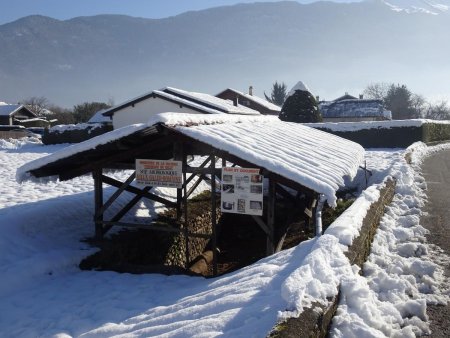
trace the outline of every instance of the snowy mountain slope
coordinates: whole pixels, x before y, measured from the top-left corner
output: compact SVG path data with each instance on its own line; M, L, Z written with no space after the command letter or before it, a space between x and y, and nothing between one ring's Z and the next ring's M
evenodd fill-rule
M441 0L437 1L433 0L380 0L395 11L401 12L412 13L426 13L435 15L444 13L448 13L450 8L450 0Z

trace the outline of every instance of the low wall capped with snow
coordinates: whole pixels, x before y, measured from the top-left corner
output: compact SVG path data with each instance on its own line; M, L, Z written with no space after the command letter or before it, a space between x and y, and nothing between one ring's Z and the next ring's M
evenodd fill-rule
M367 148L405 148L416 142L420 141L426 143L440 142L450 140L450 121L442 121L418 119L414 120L371 121L357 122L325 123L315 123L307 124L308 126L322 130L358 143Z
M58 125L51 128L47 130L47 129L44 130L44 134L42 138L42 142L47 145L50 144L73 143L79 143L86 140L105 133L112 130L112 126L104 124L97 123L93 124L83 123L84 124L68 125Z

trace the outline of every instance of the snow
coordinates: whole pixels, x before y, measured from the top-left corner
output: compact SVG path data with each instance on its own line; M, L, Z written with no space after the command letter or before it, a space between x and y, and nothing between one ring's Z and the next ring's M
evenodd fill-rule
M153 336L176 337L264 337L278 320L297 315L313 302L327 303L326 297L336 295L340 284L342 299L332 329L332 337L412 337L429 332L425 310L427 303L444 303L449 299L442 289L445 285L441 266L431 261L437 250L426 243L419 219L425 198L424 191L425 185L418 168L423 157L450 145L428 147L418 142L408 149L366 150L367 166L373 173L369 182L370 186L356 201L358 208L349 209L345 214L345 221L339 220L330 227L323 236L303 242L298 246L263 259L245 268L221 277L210 279L179 276L121 274L112 272L79 271L77 263L94 251L80 239L93 235L93 183L91 177L85 176L64 182L54 181L43 183L29 181L19 184L14 181L14 171L25 163L70 147L66 145L45 146L34 140L0 140L0 228L2 232L0 239L0 314L0 337L144 337ZM370 205L376 199L385 179L390 176L397 179L396 195L377 233L372 252L360 276L358 268L350 265L344 254ZM357 229L343 234L337 228L345 225ZM406 165L405 156L408 152L413 162L413 167ZM117 171L116 175L126 177L126 173ZM441 255L442 264L450 263ZM356 180L361 181L361 170ZM112 190L105 188L108 195Z
M63 133L67 131L80 130L87 130L90 132L95 129L103 127L103 123L94 123L89 122L89 123L68 124L60 125L56 125L50 128L49 127L49 132Z
M330 102L324 102L319 105L323 118L331 118L354 117L383 117L390 120L392 119L392 112L383 108L382 100L362 99L345 99L343 100L338 100Z
M450 148L450 144L428 147L422 143L416 143L404 151L392 151L390 158L391 163L384 173L396 179L397 183L394 199L383 218L372 245L372 251L362 270L362 275L348 275L341 282L341 303L333 320L332 337L413 337L430 334L426 313L426 304L446 304L449 299L449 285L444 276L442 267L450 262L450 258L445 256L435 247L427 245L425 237L426 231L420 224L421 209L426 201L425 191L426 185L418 167L423 158L436 151L446 148ZM405 158L406 153L412 153L413 167L407 164ZM441 256L442 266L436 264L436 256ZM342 222L338 220L331 228ZM375 180L382 176L374 175ZM372 151L375 153L384 151Z
M29 171L55 161L118 139L131 133L158 123L163 123L190 137L201 141L228 152L255 165L260 166L324 195L330 206L336 206L336 191L343 186L345 176L354 177L364 158L364 149L358 144L330 134L294 123L284 122L274 117L237 118L226 114L210 115L174 113L158 114L146 124L137 124L118 129L64 149L64 150L24 165L17 172L17 178L19 182L30 177Z
M324 195L330 206L336 206L336 199L335 192L344 185L344 176L354 177L364 158L364 150L359 144L295 123L281 121L277 118L268 117L249 123L226 123L211 125L198 125L187 127L176 127L177 131L228 152L255 165L260 166Z
M193 102L189 100L185 99L179 97L163 91L158 91L156 90L152 92L163 97L185 105L189 107L191 107L199 109L204 112L210 114L223 114L223 112L218 110L214 108L210 108L204 105Z
M256 115L261 115L258 111L252 109L241 105L234 106L233 103L214 96L208 94L195 92L191 92L171 87L165 87L164 92L185 98L189 100L199 101L205 105L210 105L217 109L221 110L225 110L226 113L231 114Z
M420 127L425 124L429 123L438 124L450 124L450 121L435 120L421 119L413 119L409 120L401 120L379 121L348 122L342 122L336 123L332 122L318 123L308 123L302 124L313 128L328 129L337 132L344 132L360 130L371 129L386 129L404 127Z
M108 110L107 109L103 109L98 111L89 119L88 123L92 123L90 124L97 123L111 123L112 121L109 116L104 116L103 113L104 113Z
M231 88L227 88L229 90L244 97L248 100L252 101L268 109L279 112L282 108L264 99L257 96L248 94Z
M425 1L421 0L383 0L381 1L393 10L397 12L404 12L409 14L414 13L420 13L436 15L448 12L450 5L450 0L441 0L437 1L433 0L429 0Z
M299 81L288 93L285 99L286 101L288 97L294 94L296 90L311 92L307 86L301 81Z
M230 102L208 94L195 92L191 92L171 87L166 87L160 90L156 90L124 102L112 108L106 110L101 114L112 115L110 111L129 106L134 102L139 102L155 94L160 97L162 97L181 104L201 110L208 114L221 114L223 113L241 115L259 115L261 114L257 111L241 105L235 106Z

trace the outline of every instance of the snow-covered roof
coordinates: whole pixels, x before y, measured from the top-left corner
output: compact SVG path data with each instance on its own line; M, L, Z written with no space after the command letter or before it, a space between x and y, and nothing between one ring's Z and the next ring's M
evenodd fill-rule
M295 93L295 91L299 90L302 91L306 91L311 93L311 92L307 86L306 85L306 84L301 81L299 81L288 93L286 97L286 99Z
M257 111L242 105L235 106L232 102L208 94L195 92L191 92L171 87L166 87L163 91L170 94L180 97L184 99L208 106L228 114L249 115L259 115L261 114Z
M0 116L9 116L18 110L23 106L19 104L2 104L4 105L0 105Z
M207 106L197 103L191 101L175 95L162 91L155 90L153 93L159 96L181 104L186 106L192 108L202 111L205 113L212 114L222 114L223 112L213 108L209 106Z
M281 111L281 107L278 106L260 97L253 95L247 94L232 88L228 88L215 96L219 96L219 95L227 90L231 91L251 101L270 110L277 111Z
M323 118L332 118L355 117L382 117L386 119L392 119L392 115L391 111L384 109L383 104L381 100L369 99L347 99L337 101L321 103L320 108Z
M35 122L39 122L50 123L50 121L46 120L48 119L37 117L33 118L25 119L13 119L19 122L26 123Z
M108 116L104 116L103 114L106 110L107 109L103 109L98 111L88 120L88 123L110 123L111 121L111 120Z
M124 137L149 128L154 133L158 133L155 124L161 124L192 139L203 142L252 164L267 170L312 190L325 195L328 202L332 207L336 205L336 191L344 185L344 176L354 177L364 158L364 149L358 144L331 134L295 123L285 122L273 117L258 117L232 116L224 114L207 115L174 113L164 113L152 117L148 123L127 126L68 147L60 151L26 164L17 170L17 180L21 181L30 177L30 172L62 159L68 158L73 155L94 149L101 145L116 141Z
M398 120L370 121L348 122L342 122L334 123L336 122L313 123L307 123L303 124L313 128L326 129L330 130L334 132L347 132L360 130L377 129L386 129L404 127L420 127L424 125L429 123L436 124L450 124L450 121L435 120L423 119L411 119L409 120Z
M106 110L102 114L105 116L112 116L116 111L153 97L157 97L181 104L203 113L210 114L219 114L224 113L228 114L249 115L259 115L261 114L257 111L241 105L234 106L233 103L205 93L191 92L171 87L167 87L160 90L155 90L122 103Z

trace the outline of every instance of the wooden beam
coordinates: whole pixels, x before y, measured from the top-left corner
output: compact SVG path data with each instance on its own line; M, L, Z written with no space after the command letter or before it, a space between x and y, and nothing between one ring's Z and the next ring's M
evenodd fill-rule
M95 234L95 238L100 239L103 237L104 233L102 221L103 221L103 212L100 212L103 204L103 193L102 178L101 180L102 174L102 169L98 169L93 172L94 186L94 206L95 214L94 212Z
M215 277L218 271L217 267L218 259L217 254L218 256L217 247L217 231L216 198L216 188L215 169L215 165L216 159L214 153L212 153L211 158L210 166L211 182L211 209L212 231L212 238L213 260L213 273Z
M167 138L159 138L155 140L141 145L134 148L124 149L126 150L119 151L109 156L103 157L96 161L94 160L90 160L85 163L65 172L58 174L61 181L67 180L87 173L103 167L108 165L108 163L113 163L120 162L127 159L135 159L138 155L146 153L172 144L172 141Z
M296 196L293 195L286 190L282 185L278 184L276 184L276 193L280 194L282 196L291 203L295 205L296 203Z
M144 229L151 230L167 232L178 233L184 233L184 229L178 228L171 226L158 225L154 223L146 224L115 221L102 221L103 224L109 228L116 226ZM211 239L211 234L206 234L191 232L187 232L190 237L207 239Z
M96 211L96 217L98 213L103 215L104 213L113 203L127 187L131 184L135 177L135 172L133 172L129 177L114 193L98 211Z
M182 197L183 189L181 188L177 188L176 212L176 215L177 221L181 221L182 213ZM173 159L177 161L182 161L183 157L183 150L182 143L180 142L174 142L173 145ZM183 177L183 183L185 178L184 171L184 167L182 167Z
M153 187L150 187L150 189L140 189L136 187L129 185L123 190L136 194L140 196L140 198L144 197L151 200L159 202L169 207L171 207L176 208L176 203L156 195L148 192L149 190ZM122 186L122 182L116 180L110 177L103 175L102 174L102 178L103 182L109 185L119 188Z
M196 175L209 174L211 173L211 169L209 168L203 168L197 167L199 168L193 167L187 167L186 172L188 173L192 173ZM221 168L215 168L214 171L215 175L220 177L221 173Z
M206 177L207 176L202 175L200 176L199 176L197 181L193 184L187 192L187 199L193 193L198 186Z
M187 184L191 182L194 177L198 176L198 174L197 173L193 173L184 183L185 184ZM207 157L198 168L203 168L209 163L210 159L211 158ZM187 170L194 167L187 166L187 168L186 172L191 172Z
M251 215L251 216L264 232L267 236L269 236L271 231L270 230L268 226L261 217L262 216Z
M269 255L273 254L275 249L274 236L275 238L274 229L275 206L276 192L276 185L277 185L275 181L271 175L269 175L269 189L267 203L267 226L269 230L269 234L267 235L266 254Z
M112 226L122 218L129 210L136 205L143 196L143 194L149 191L152 187L145 187L141 192L141 194L138 194L123 207L111 220L109 225L108 222L103 222L103 224L107 224L107 226L104 230L104 234L105 233L110 230Z

